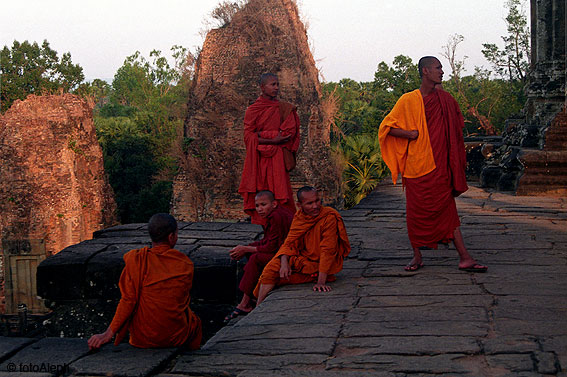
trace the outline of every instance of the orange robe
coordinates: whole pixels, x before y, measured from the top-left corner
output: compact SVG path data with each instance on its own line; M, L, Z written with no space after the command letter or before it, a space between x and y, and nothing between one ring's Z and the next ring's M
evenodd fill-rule
M397 102L392 110L385 118L382 122L379 129L379 139L382 157L384 161L390 170L394 184L397 182L398 174L408 178L414 178L422 176L432 171L435 167L435 163L427 129L424 106L422 96L420 91L417 89L409 93L404 94ZM417 139L412 141L408 139L391 136L389 132L391 128L396 128L408 131L413 130L417 130L419 134Z
M383 156L388 156L393 178L397 167L402 174L406 191L406 216L408 235L413 248L422 247L437 248L438 243L454 239L454 231L460 224L454 198L468 189L465 174L466 158L462 131L464 124L458 104L450 94L442 90L438 89L423 99L418 89L401 97L391 114L385 118L380 128L381 144ZM392 127L408 130L419 129L419 137L415 142L386 135ZM428 162L430 153L434 163Z
M276 255L264 269L254 293L257 297L260 284L274 284L278 285L303 283L317 280L318 273L335 274L342 270L343 260L349 253L351 248L342 217L337 211L330 207L322 207L320 214L315 217L308 216L301 211L296 212L288 236ZM279 274L281 263L281 255L288 255L292 273L289 280L281 280ZM332 275L328 281L335 280Z
M255 196L258 191L269 190L273 192L278 203L295 213L296 209L294 203L292 190L288 173L285 168L282 148L286 148L295 153L299 146L299 119L294 107L290 114L281 122L279 101L273 101L260 97L246 110L244 121L244 139L247 151L240 185L238 191L244 199L244 211L251 216L252 223L265 225L265 220L258 215L255 209ZM259 144L258 136L269 139L274 138L280 132L284 135L291 135L290 139L286 144L276 145Z
M124 255L125 266L120 278L119 286L121 293L121 298L110 326L113 332L117 334L115 344L119 344L127 332L130 331L130 345L143 348L174 347L185 345L191 349L198 349L200 345L202 334L201 322L198 316L192 312L189 306L194 267L192 262L186 255L165 245L159 245L153 248L144 248L130 251Z

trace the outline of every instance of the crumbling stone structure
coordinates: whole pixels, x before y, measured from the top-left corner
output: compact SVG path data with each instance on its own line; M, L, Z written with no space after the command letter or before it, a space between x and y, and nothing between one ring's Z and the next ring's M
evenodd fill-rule
M257 82L259 76L266 71L279 75L281 99L297 105L301 124L300 129L301 141L296 169L291 173L292 189L296 189L306 184L314 185L320 189L327 203L341 204L340 171L330 153L329 126L322 109L321 92L316 66L310 51L305 28L299 18L297 6L293 0L249 0L233 17L229 24L209 32L197 61L194 80L188 105L188 114L185 124L181 171L174 183L173 212L177 218L187 220L241 219L245 216L240 195L238 191L245 154L243 138L243 121L245 110L260 94Z
M36 297L35 286L35 266L48 255L54 254L68 246L92 238L93 232L115 224L116 207L111 187L108 183L103 168L102 150L96 138L91 105L79 97L69 94L60 95L38 96L30 95L25 101L16 101L0 119L0 243L0 258L4 259L6 276L7 310L13 313L15 305ZM37 303L28 302L28 308L33 309ZM12 298L8 297L13 292Z
M567 195L567 133L566 98L566 48L565 25L567 17L567 10L564 0L531 0L531 69L526 90L528 98L521 119L509 119L507 129L503 136L503 145L487 147L495 149L486 154L492 155L480 175L481 186L496 188L503 191L515 191L519 195L552 195L563 196Z

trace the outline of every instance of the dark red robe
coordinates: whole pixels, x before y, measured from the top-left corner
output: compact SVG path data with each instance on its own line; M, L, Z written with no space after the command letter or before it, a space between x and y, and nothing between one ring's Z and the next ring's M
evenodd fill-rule
M255 196L258 191L269 190L273 192L279 204L293 212L296 211L288 172L285 168L283 152L284 147L293 152L297 151L299 144L299 119L295 109L281 122L279 101L274 101L259 97L246 111L244 121L244 139L246 147L246 155L239 192L244 200L244 211L251 216L252 223L264 225L266 221L255 212ZM281 145L273 145L259 144L258 139L259 133L262 138L270 139L276 137L281 130L282 135L291 135L290 141Z
M406 215L408 234L412 247L428 247L436 249L439 242L447 242L454 239L454 231L460 224L454 197L459 195L468 189L465 176L465 151L462 131L464 123L458 104L450 94L442 90L437 90L423 99L428 132L433 153L436 167L432 172L417 178L402 178L406 189Z
M264 236L261 240L250 243L249 246L255 246L258 252L248 255L248 260L244 268L244 273L239 285L239 289L252 297L253 291L264 268L277 252L285 240L290 228L294 215L289 209L279 206L267 217L267 223L264 227Z

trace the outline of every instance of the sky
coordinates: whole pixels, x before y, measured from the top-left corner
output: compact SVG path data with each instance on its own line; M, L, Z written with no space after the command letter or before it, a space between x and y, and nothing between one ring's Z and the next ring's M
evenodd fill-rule
M380 61L390 64L394 57L401 54L409 56L416 62L423 55L440 55L450 36L456 33L463 35L465 39L456 52L459 59L467 55L465 66L470 74L476 66L490 67L481 52L483 42L502 44L501 36L506 34L505 17L507 13L504 0L298 0L301 15L308 28L308 35L317 65L325 81L337 81L343 78L350 78L359 81L371 81ZM151 50L157 49L168 55L172 45L181 45L193 50L202 45L203 38L199 33L204 27L203 20L207 19L219 0L134 0L19 0L3 3L0 21L0 47L11 46L14 40L42 42L45 38L59 54L70 51L73 62L82 66L87 81L98 78L110 81L126 57L139 50L146 58ZM447 62L441 58L442 63L447 66Z

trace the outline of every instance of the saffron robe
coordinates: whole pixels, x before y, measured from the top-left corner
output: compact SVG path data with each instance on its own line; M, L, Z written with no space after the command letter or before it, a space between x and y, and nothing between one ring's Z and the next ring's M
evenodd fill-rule
M316 280L318 273L335 274L341 271L344 259L349 253L351 248L344 223L339 213L331 207L322 207L319 215L315 217L309 216L300 211L296 212L288 236L276 255L264 269L254 293L257 297L260 284L296 284ZM281 263L280 258L283 254L289 256L289 263L292 273L288 281L281 280L279 274Z
M246 154L241 181L238 191L244 199L244 211L251 216L251 223L265 225L265 220L256 213L255 206L255 196L258 191L265 190L272 191L279 205L287 208L294 213L296 209L293 198L293 194L289 177L284 161L283 147L295 153L299 146L299 119L294 107L288 104L284 107L290 108L289 113L282 122L279 101L274 101L259 97L246 111L244 121L244 139L246 147ZM281 130L283 136L292 136L285 144L275 145L259 144L258 137L269 139L276 137Z
M416 114L421 113L422 106L424 119L419 118L419 122L424 124L429 147L424 147L432 152L435 166L433 170L423 169L421 174L414 176L403 175L403 180L406 191L406 218L408 233L412 247L424 247L437 248L438 242L447 242L454 239L454 231L460 224L454 197L459 195L468 189L465 174L466 159L462 129L464 125L463 118L457 103L451 95L443 90L437 89L422 100L422 104L399 100L396 106L400 105L407 114L413 110ZM410 164L409 155L406 160L405 170L416 171ZM400 155L404 153L399 146L397 151L391 154ZM400 128L411 129L411 124L403 124ZM406 150L412 149L412 142L408 141ZM417 142L422 134L421 129Z
M281 206L277 206L267 218L267 222L264 228L264 236L261 240L250 243L249 246L256 246L257 252L249 254L247 263L244 268L244 273L239 285L239 289L243 292L251 296L261 274L264 268L273 257L284 242L289 231L294 215L290 210Z
M119 285L121 293L121 298L110 326L113 332L117 334L115 344L119 344L128 330L130 334L130 345L143 348L175 347L184 345L191 349L198 349L200 345L202 334L201 322L198 316L192 312L189 306L194 267L192 262L186 255L165 245L159 245L153 248L144 248L130 251L124 255L125 266L120 278Z

